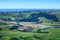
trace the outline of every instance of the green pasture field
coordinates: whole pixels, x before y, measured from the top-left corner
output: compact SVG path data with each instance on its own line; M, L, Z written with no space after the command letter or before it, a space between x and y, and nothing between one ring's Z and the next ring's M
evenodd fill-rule
M3 28L2 30L0 29L0 40L60 40L60 28L53 28L42 30L40 31L45 32L50 32L48 33L44 33L32 32L21 32L16 30L14 31L15 30L10 30L4 27L1 27L0 25L0 28ZM33 30L36 31L38 29L36 28Z

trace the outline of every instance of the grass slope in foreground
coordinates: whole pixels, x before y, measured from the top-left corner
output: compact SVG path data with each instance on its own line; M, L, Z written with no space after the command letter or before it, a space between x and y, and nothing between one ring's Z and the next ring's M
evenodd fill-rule
M50 32L48 33L37 33L29 32L25 32L13 31L0 31L0 40L60 40L60 30L59 32L60 28L56 29L54 28L50 28L52 29L41 30L47 32Z

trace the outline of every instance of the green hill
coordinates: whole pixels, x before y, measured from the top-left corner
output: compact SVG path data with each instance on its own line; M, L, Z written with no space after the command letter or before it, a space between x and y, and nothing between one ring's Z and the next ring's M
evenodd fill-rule
M0 11L0 40L60 40L60 10L28 10L28 11L7 11L7 12L2 12ZM47 28L43 28L41 29L41 27L45 26L43 27L50 26L50 27ZM13 23L8 23L8 22L16 22L16 24L13 24ZM23 25L19 25L19 22L22 23ZM27 26L27 25L30 25L30 26ZM43 26L40 26L43 25ZM7 21L9 21L7 22ZM34 27L34 26L36 26ZM17 24L18 23L18 24ZM31 27L32 26L32 27ZM39 27L40 27L40 28ZM56 28L55 28L56 27Z

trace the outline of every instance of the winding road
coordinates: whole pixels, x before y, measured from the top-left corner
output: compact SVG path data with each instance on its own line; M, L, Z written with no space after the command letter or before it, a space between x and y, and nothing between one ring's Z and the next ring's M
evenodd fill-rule
M34 27L42 29L47 28L59 27L60 27L60 26L47 26L39 24L36 24L24 22L19 22L19 25L25 26L26 28L26 26L31 27L35 28ZM4 21L0 20L0 22L10 24L17 24L17 22L15 21Z

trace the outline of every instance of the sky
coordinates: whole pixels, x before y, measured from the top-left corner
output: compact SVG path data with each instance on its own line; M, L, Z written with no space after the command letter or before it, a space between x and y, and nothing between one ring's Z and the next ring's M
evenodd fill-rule
M0 0L0 9L60 9L60 0Z

